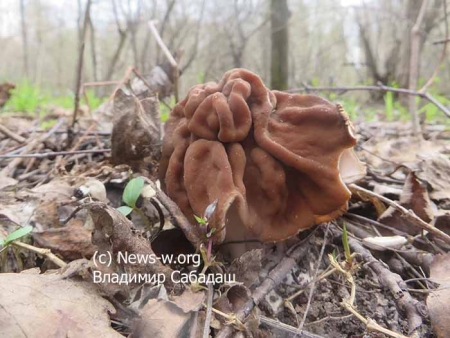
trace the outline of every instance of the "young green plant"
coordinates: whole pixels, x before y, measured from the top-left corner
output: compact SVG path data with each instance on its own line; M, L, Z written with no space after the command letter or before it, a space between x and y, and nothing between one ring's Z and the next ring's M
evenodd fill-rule
M26 226L18 229L12 232L4 239L0 239L0 246L4 247L0 250L0 254L1 253L13 242L29 234L33 230L33 226Z
M123 203L127 204L116 209L124 215L127 216L133 211L139 215L144 223L146 228L150 230L151 226L150 222L141 209L136 206L136 203L141 193L144 186L144 179L141 177L136 177L129 181L126 186L122 197Z

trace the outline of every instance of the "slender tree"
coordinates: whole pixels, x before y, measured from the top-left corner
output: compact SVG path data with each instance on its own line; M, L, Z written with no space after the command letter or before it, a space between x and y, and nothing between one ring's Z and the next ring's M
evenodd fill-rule
M270 10L271 18L271 88L281 90L287 89L288 85L288 22L290 15L287 3L287 0L271 0L271 6Z

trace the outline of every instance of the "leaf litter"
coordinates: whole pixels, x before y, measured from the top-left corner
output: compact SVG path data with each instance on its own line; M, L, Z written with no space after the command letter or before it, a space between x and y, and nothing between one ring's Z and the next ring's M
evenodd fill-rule
M145 264L115 263L108 266L94 263L94 254L111 254L116 258L119 252L139 255L180 255L198 252L202 236L158 187L157 168L162 137L157 99L144 91L134 94L126 89L117 91L113 101L94 113L96 120L90 120L89 114L82 115L73 143L85 153L56 154L65 150L67 138L65 131L70 116L61 118L59 127L49 131L38 130L27 116L0 117L2 125L26 140L30 147L1 134L0 149L11 158L1 158L0 199L0 237L4 239L15 230L31 226L32 234L20 236L17 241L50 251L68 264L62 269L46 256L13 244L0 248L0 321L3 332L10 336L40 337L44 336L159 337L199 337L207 324L212 336L223 337L235 333L242 336L265 337L384 337L383 333L372 329L373 322L401 336L422 337L444 337L448 330L448 242L423 229L397 209L385 204L380 198L353 194L348 213L327 225L332 231L324 238L324 224L277 244L264 244L261 249L249 251L231 263L226 261L215 251L217 265L208 267L206 274L214 275L230 273L236 276L235 282L217 283L212 289L193 283L173 283L172 272L198 274L205 264ZM377 122L378 125L359 123L358 155L368 166L368 175L357 185L375 190L376 195L387 197L445 233L450 235L450 168L448 136L424 133L426 141L417 145L401 135L402 129L398 124ZM335 271L326 255L334 255L339 263L347 264L341 237L344 223L348 231L350 251L355 254L352 271L355 294L354 308L365 321L344 309L342 302L352 296L352 285L347 278ZM165 276L165 283L145 283L135 280L127 284L92 282L95 271L122 275L144 274ZM125 194L127 183L135 177L145 177L141 196ZM136 215L133 210L128 218L116 209L127 205L143 211L143 215ZM207 301L210 291L212 296L212 317L206 322ZM54 154L16 160L13 155ZM301 332L297 328L306 312L306 321ZM309 290L314 285L312 301L308 307ZM322 260L318 261L322 245L326 249ZM97 151L112 147L112 152Z

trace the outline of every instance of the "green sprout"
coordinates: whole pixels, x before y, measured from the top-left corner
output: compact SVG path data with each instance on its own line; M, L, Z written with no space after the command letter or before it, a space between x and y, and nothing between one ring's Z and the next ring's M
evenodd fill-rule
M0 250L0 253L4 251L11 243L27 235L33 230L33 226L25 226L14 231L7 236L5 240L0 238L0 245L4 247Z
M126 216L130 214L133 210L137 211L136 203L141 193L144 186L144 181L142 177L134 178L128 182L124 190L122 198L123 202L127 205L117 208L118 212L119 211Z

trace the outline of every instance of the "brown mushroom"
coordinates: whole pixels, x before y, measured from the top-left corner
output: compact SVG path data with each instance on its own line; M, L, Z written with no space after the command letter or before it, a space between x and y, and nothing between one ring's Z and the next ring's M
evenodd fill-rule
M334 105L319 97L311 95L300 95L268 90L258 76L244 69L235 69L226 73L218 84L208 83L193 87L186 98L175 106L166 124L160 168L160 175L168 195L178 204L184 214L194 222L194 215L202 215L208 205L217 199L218 203L209 225L216 228L214 240L217 244L227 240L257 239L265 242L282 240L318 223L333 220L345 211L351 194L343 181L343 177L355 179L365 175L364 168L351 149L356 143L353 127L342 107Z

